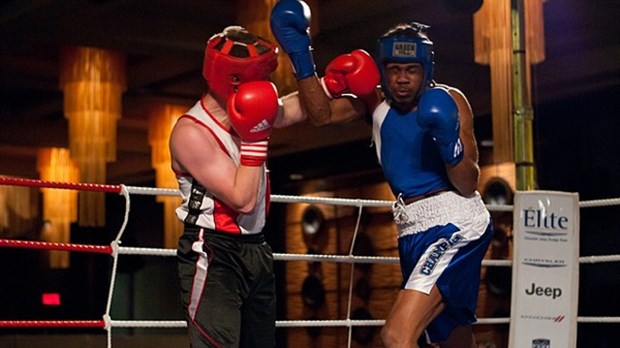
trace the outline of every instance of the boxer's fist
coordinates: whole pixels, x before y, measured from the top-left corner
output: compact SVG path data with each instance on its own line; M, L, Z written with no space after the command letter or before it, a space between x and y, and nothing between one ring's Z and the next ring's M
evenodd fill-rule
M372 57L364 50L359 49L353 51L349 54L344 54L337 57L327 65L325 75L322 81L326 91L330 97L337 97L344 93L349 92L357 96L365 96L374 92L380 79L380 73Z
M267 139L270 133L278 111L279 103L276 87L270 81L253 81L240 84L237 91L229 97L227 108L229 116L233 127L241 139L247 141L258 141Z
M420 98L418 106L418 122L421 127L428 131L435 141L438 146L440 154L444 162L453 165L457 164L463 157L463 146L459 137L460 131L460 123L458 107L456 103L448 91L442 88L436 87L424 92Z
M281 0L273 7L270 17L270 24L272 32L282 48L289 56L297 79L300 80L314 75L315 71L315 66L311 52L310 21L311 14L310 9L304 1L296 0Z
M259 166L263 164L267 157L268 138L270 134L277 115L280 104L276 88L271 82L265 81L253 81L239 85L237 93L232 94L228 101L227 108L232 126L241 139L241 145L240 154L241 164L252 166Z

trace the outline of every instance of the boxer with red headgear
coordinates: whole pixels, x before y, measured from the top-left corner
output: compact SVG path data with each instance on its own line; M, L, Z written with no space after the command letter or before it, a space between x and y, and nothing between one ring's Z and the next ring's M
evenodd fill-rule
M241 30L241 27L227 27L224 32L213 35L208 41L205 49L203 67L203 76L209 87L215 94L225 100L232 94L241 83L252 81L267 80L269 76L277 67L277 47L265 40L259 37L255 39L251 37L240 36L234 40L226 36L228 32Z
M272 265L273 259L270 247L266 244L263 230L269 208L270 187L266 163L268 156L268 142L272 129L302 121L306 118L296 93L279 98L276 86L267 79L277 66L277 50L274 45L238 26L231 26L207 40L202 73L209 87L198 102L178 119L170 138L172 168L177 177L183 200L177 211L178 218L186 225L178 247L178 268L182 302L188 325L188 333L192 347L273 347L275 343L275 282Z
M423 336L443 347L475 348L471 325L476 320L475 313L480 277L481 263L493 233L489 213L476 189L479 175L478 154L473 128L472 110L464 94L456 88L436 84L433 79L434 63L433 43L426 34L428 26L415 23L396 25L379 38L375 61L363 51L358 50L338 56L327 65L324 78L311 77L298 85L301 99L313 123L345 122L358 117L367 117L372 124L375 149L387 181L396 199L393 210L395 222L398 228L398 242L403 282L381 333L384 347L418 347L418 339ZM291 59L296 71L310 71L313 67L310 46L302 47L302 43L310 44L303 34L309 32L309 7L300 0L280 0L272 10L271 25L273 33ZM309 93L313 89L325 88L325 94Z

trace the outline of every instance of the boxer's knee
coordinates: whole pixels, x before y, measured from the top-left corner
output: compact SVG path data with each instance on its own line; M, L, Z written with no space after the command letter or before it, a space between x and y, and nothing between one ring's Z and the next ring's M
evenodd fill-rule
M393 325L388 321L383 327L380 333L381 339L384 346L388 348L397 347L409 347L418 348L417 339L410 330L402 330L402 328L397 327Z

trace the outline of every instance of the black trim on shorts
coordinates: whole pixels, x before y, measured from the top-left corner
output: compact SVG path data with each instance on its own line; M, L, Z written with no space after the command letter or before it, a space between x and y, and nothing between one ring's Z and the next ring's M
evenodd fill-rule
M265 237L263 232L258 233L254 234L233 234L199 226L193 224L185 223L184 227L186 232L193 233L198 233L202 229L204 233L216 236L220 238L228 239L245 243L254 244L260 244L265 242Z

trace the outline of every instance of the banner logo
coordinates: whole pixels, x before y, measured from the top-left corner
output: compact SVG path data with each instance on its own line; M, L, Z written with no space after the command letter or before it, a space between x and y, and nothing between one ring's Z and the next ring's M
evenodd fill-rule
M526 232L535 234L546 235L567 235L569 226L569 220L567 216L558 216L553 212L550 214L541 209L523 209L523 226L527 229L536 229L534 230L526 230Z
M558 287L552 288L554 287L545 287L539 286L532 282L530 290L525 289L525 294L531 296L548 297L554 300L562 296L562 289Z
M408 58L410 57L415 58L417 55L417 47L416 43L412 42L394 42L392 48L392 57L401 57Z
M564 260L560 260L556 259L554 260L542 258L524 258L521 264L529 266L544 268L562 268L567 266L566 261Z
M532 348L549 348L551 347L550 340L548 339L539 339L541 338L532 340Z

